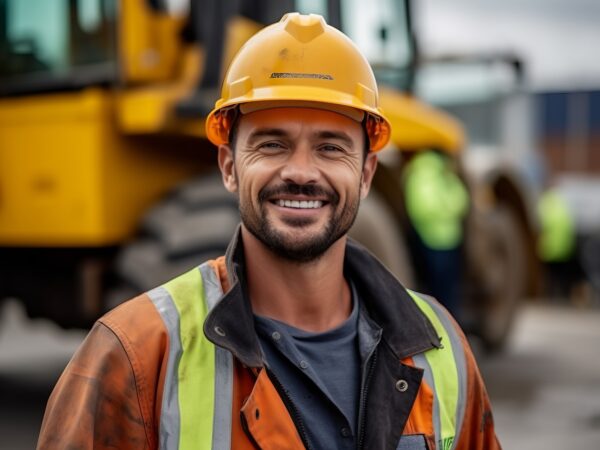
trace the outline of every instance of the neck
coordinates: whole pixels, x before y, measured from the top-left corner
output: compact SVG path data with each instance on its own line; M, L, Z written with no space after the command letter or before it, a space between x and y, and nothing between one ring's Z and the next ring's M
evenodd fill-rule
M251 305L254 313L263 316L278 320L300 329L316 332L323 332L341 325L348 317L351 311L351 296L349 287L343 276L343 265L346 240L345 236L336 242L317 260L306 263L300 263L284 259L275 254L266 247L242 225L242 236L246 261L246 274Z

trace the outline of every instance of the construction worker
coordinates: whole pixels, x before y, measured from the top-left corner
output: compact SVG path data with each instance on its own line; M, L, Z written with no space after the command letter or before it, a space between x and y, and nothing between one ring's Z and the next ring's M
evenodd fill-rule
M576 256L576 236L573 218L566 200L556 187L550 187L543 192L538 201L537 210L541 227L537 245L538 254L545 267L545 294L553 298L574 297L574 287L583 277L582 269Z
M575 230L573 220L568 206L564 198L556 188L552 188L546 190L540 197L538 204L538 212L541 224L541 231L538 243L538 253L542 261L547 262L563 262L567 261L572 257L575 247Z
M406 212L412 227L413 234L410 240L418 267L417 273L423 285L424 290L438 299L460 323L463 318L461 304L462 271L463 261L462 248L464 223L468 210L468 193L463 183L452 168L447 156L432 150L425 150L409 156L403 174Z
M39 440L39 449L148 449L357 449L498 449L488 398L469 346L457 325L435 300L406 290L374 257L346 237L362 198L367 195L377 162L377 152L387 144L391 126L378 106L377 87L371 68L352 42L318 16L292 13L255 35L236 55L224 79L222 96L207 119L207 137L218 146L218 159L225 187L238 195L242 222L224 257L207 262L181 276L116 308L98 321L62 375L48 403Z

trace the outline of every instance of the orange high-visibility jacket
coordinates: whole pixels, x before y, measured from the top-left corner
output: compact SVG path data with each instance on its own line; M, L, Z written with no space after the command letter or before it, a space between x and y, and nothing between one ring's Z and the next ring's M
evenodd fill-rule
M304 449L306 441L303 426L290 399L265 364L253 323L252 310L245 294L243 248L238 232L224 257L210 261L161 287L128 301L98 320L60 378L48 402L37 449ZM456 324L435 300L409 292L368 252L350 241L346 248L345 275L352 280L358 292L361 305L378 328L376 354L367 361L368 371L361 394L357 440L360 449L386 449L495 450L500 448L494 432L489 400L473 356L464 336Z

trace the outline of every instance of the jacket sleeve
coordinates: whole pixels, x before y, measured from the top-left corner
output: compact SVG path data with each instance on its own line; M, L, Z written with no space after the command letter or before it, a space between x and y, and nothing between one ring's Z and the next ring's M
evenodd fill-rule
M134 371L129 358L121 342L110 328L98 321L93 328L62 374L48 402L42 425L37 449L60 449L145 449L150 448L150 440L147 435L140 404Z
M463 334L461 333L465 355L467 370L467 401L461 429L458 439L456 450L500 450L501 447L496 436L490 402L484 383L469 345Z

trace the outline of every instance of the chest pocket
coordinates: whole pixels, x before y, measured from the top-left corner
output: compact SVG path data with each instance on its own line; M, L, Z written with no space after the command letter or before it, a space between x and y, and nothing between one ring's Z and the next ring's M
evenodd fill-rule
M425 436L421 434L415 435L403 435L401 438L396 450L428 450L428 446L425 439Z

